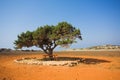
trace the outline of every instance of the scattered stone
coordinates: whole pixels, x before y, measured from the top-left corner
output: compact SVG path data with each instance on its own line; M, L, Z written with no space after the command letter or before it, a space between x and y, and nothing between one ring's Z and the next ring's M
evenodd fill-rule
M55 66L67 66L71 67L75 66L79 64L80 60L72 61L43 61L39 59L33 58L35 59L31 58L24 58L20 59L14 60L14 62L25 64L38 65L42 65Z
M75 65L70 63L68 65L69 67L73 67Z

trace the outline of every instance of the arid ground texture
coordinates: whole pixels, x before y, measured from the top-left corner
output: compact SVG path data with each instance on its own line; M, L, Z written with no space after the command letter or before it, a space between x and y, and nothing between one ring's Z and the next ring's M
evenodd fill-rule
M64 66L51 66L33 65L23 64L15 63L14 60L17 59L28 57L32 58L33 57L39 58L43 58L43 53L35 52L19 52L15 53L15 52L4 53L0 53L0 80L120 80L120 51L76 51L78 52L73 51L69 52L68 51L66 52L55 52L53 53L58 55L58 57L78 57L84 59L86 62L81 63L76 66L72 67ZM87 63L88 62L90 63Z

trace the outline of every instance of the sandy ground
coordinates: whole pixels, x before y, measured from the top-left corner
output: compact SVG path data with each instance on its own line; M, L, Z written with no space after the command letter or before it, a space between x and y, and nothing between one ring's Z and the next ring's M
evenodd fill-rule
M41 58L43 54L29 54L9 55L1 55L0 53L0 80L120 80L120 56L106 56L102 55L102 56L95 55L96 54L101 54L99 53L106 54L119 54L120 52L102 52L91 52L87 51L89 52L83 52L81 53L86 53L91 55L77 55L81 52L77 52L77 54L73 54L75 53L73 52L65 55L63 51L61 55L59 51L58 56L65 56L69 57L71 56L75 56L83 58L89 58L93 59L106 60L111 62L102 63L102 62L98 64L85 64L81 63L78 65L73 67L61 66L49 66L33 65L19 64L14 62L15 59L17 59L25 57L34 57ZM92 54L92 53L95 53L94 54L93 56Z

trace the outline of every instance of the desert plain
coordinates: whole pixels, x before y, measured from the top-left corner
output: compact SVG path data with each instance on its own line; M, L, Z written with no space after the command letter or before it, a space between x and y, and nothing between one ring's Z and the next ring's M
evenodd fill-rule
M55 52L53 53L58 55L58 57L78 57L83 59L89 62L93 62L91 63L84 63L82 62L78 64L79 65L73 67L65 66L56 66L38 65L33 65L23 64L15 63L14 61L15 59L19 59L28 57L32 58L34 57L39 58L43 58L44 53L40 52L4 52L0 53L0 80L120 80L120 51L63 51L59 52ZM94 61L94 65L93 63Z

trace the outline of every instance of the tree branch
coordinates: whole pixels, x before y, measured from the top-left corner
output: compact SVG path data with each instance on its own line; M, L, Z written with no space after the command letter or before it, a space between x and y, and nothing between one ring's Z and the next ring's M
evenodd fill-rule
M47 55L48 53L46 48L45 50L43 46L40 46L41 50L42 49Z
M54 47L53 45L52 50L58 45L54 42L57 40L53 40L53 43Z

